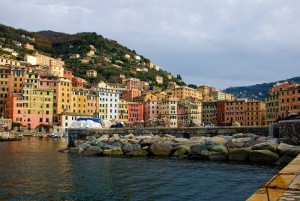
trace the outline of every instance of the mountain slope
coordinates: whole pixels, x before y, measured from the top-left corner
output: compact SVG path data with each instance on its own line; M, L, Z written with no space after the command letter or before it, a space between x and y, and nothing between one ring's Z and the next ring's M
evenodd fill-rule
M84 78L89 82L94 83L100 81L105 81L114 82L115 75L124 74L127 78L131 77L138 78L143 81L146 81L159 86L167 86L172 81L180 85L185 84L181 80L176 78L169 73L163 70L148 69L147 73L139 70L146 67L146 63L150 63L150 60L130 49L120 44L116 41L108 39L94 32L86 32L74 34L69 34L51 31L30 32L22 29L17 29L4 25L0 25L0 45L14 50L20 54L15 57L7 52L0 51L0 55L4 53L9 55L15 59L22 60L26 54L31 54L36 51L57 58L62 58L65 62L65 68L71 70L75 76ZM95 78L86 77L85 72L90 69L96 70L98 76ZM156 83L156 76L162 76L164 81L163 84ZM28 43L34 46L34 50L29 50L24 48L25 43ZM131 59L125 58L125 54L130 55ZM135 56L140 56L140 59L135 59ZM73 58L72 55L79 55ZM21 46L17 46L16 44L22 44Z
M235 95L238 98L248 98L253 99L264 100L265 96L267 95L268 91L276 82L269 82L271 83L255 84L257 85L248 86L234 87L230 87L222 91ZM300 82L300 77L295 77L287 80L282 80L278 82L292 81L299 82Z

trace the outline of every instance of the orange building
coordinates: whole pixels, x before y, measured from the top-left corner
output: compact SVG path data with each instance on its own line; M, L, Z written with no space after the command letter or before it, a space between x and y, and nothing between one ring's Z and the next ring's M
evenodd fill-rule
M141 96L141 91L137 89L130 89L132 90L127 90L123 92L121 98L124 100L129 101L133 101L134 98L137 97Z
M266 107L266 124L275 123L278 119L286 117L289 113L298 113L299 111L298 106L299 108L299 94L297 89L299 86L299 84L294 82L287 82L281 83L278 82L269 90L268 94L265 99Z
M68 80L72 81L72 76L73 78L72 71L64 70L64 78L68 79Z
M286 117L290 114L292 113L299 114L300 112L300 84L296 84L298 85L291 86L287 89L283 91L281 91L281 93L279 97L280 107L280 113L282 117Z
M54 107L54 114L59 114L63 112L68 111L69 112L73 110L71 103L72 99L72 85L71 81L65 78L60 78L56 83L56 93L54 98L55 102Z
M264 121L265 105L263 102L255 100L241 99L236 99L238 100L230 101L225 101L225 107L224 105L225 111L225 119L225 123L232 123L236 122L242 126L260 126L265 124Z
M1 117L4 117L5 115L5 110L6 100L9 94L9 88L8 83L10 80L8 78L11 72L10 67L8 66L0 66L0 113Z

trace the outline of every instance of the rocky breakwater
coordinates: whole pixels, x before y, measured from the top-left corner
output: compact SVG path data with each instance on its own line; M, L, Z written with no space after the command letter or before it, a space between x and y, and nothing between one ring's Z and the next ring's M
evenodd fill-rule
M101 137L97 138L93 136L85 141L79 140L75 142L76 146L68 149L68 152L72 154L87 156L106 156L115 157L126 156L130 157L147 156L174 157L185 159L194 159L220 161L248 161L260 163L271 163L275 162L282 163L287 163L300 153L300 146L295 146L283 143L279 143L277 138L262 137L248 132L248 134L238 133L231 136L200 137L182 138L177 138L171 135L166 134L162 137L157 135L135 136L133 133L122 137L116 134L110 137L109 135L102 135Z

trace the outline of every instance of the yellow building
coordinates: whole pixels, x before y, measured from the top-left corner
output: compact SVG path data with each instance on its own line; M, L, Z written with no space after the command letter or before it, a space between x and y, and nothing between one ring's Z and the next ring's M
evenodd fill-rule
M196 90L201 93L203 97L208 96L210 96L211 90L209 86L203 85L201 86L199 86Z
M47 89L35 88L35 87L34 83L24 83L22 92L23 98L23 109L22 107L23 113L23 124L27 125L28 128L35 128L40 125L47 125L52 126L53 124L53 98L54 90L52 89Z
M119 117L118 121L123 122L127 122L128 120L128 102L124 100L120 100L119 103L119 108L118 113L119 111Z
M72 99L71 103L72 107L72 111L73 113L82 114L86 114L86 111L87 91L88 93L87 89L72 87Z
M160 102L159 107L159 112L160 118L166 118L169 122L169 126L172 127L178 127L177 118L177 112L178 102L178 98L171 95L168 95Z
M87 70L86 73L87 76L90 77L97 77L97 71L93 70Z
M61 78L57 81L56 86L56 91L54 99L55 101L55 109L54 114L59 114L66 111L68 112L72 112L73 110L72 103L71 105L72 97L72 84L70 80L65 78Z
M173 95L182 100L185 100L187 98L191 98L199 100L202 100L202 93L201 93L195 89L185 86L177 86L177 87L169 89L167 91L172 93Z

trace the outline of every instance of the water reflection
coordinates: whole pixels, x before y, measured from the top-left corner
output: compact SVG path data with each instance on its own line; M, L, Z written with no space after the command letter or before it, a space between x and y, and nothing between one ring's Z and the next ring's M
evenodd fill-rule
M67 141L63 139L51 139L25 138L21 141L0 143L0 200L244 200L252 194L256 189L267 181L278 171L281 167L260 166L245 164L217 163L205 161L191 161L150 158L116 158L71 156L57 151L67 147Z
M64 174L72 168L69 161L69 155L60 153L57 151L65 148L67 143L65 139L58 139L25 138L21 141L0 143L0 150L1 164L0 169L1 173L0 180L0 189L2 189L0 193L0 199L3 195L5 199L13 198L16 199L33 199L42 200L44 199L49 200L53 195L67 192L70 193L70 190L73 185L68 174Z

